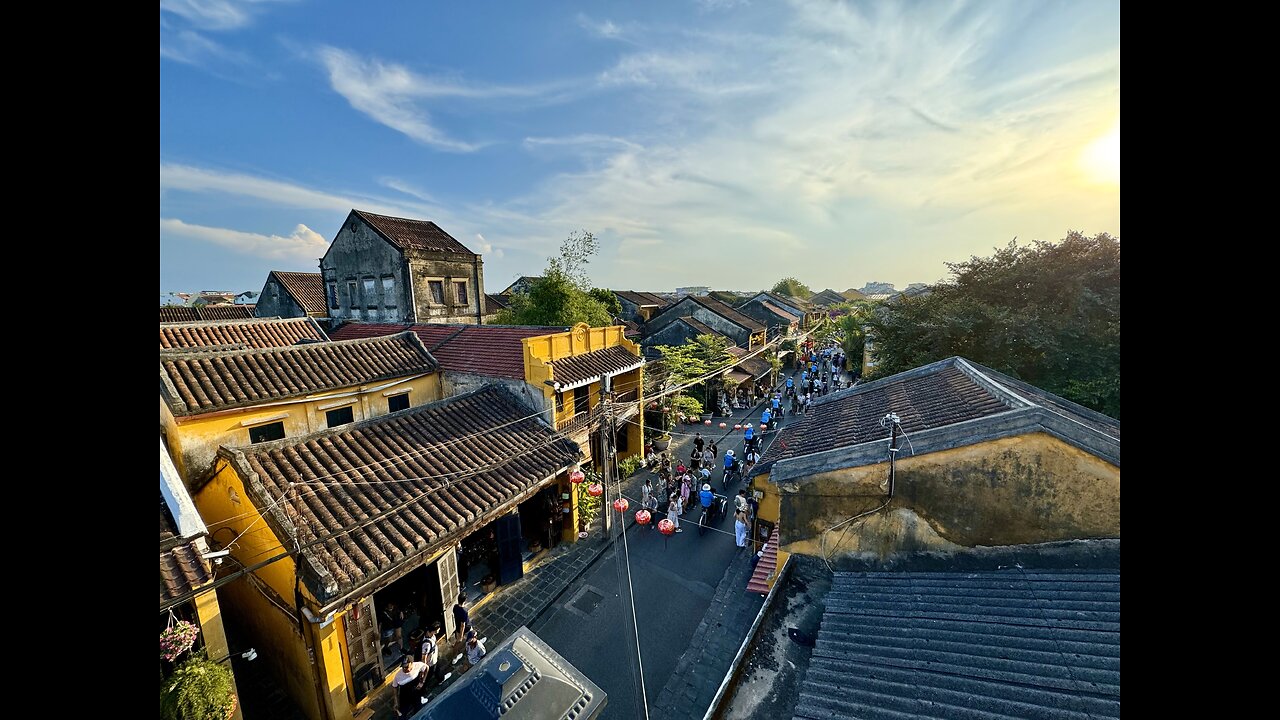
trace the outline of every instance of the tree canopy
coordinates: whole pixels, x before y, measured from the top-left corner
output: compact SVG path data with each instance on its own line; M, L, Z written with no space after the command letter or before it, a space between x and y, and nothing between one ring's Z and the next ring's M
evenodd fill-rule
M1104 232L1090 238L1073 230L1061 241L1018 246L1014 241L991 256L947 265L953 277L933 287L930 294L913 297L904 296L878 307L869 319L876 361L875 377L889 375L958 354L1113 417L1120 419L1120 241Z
M591 232L583 230L571 233L561 246L559 257L549 258L547 268L541 277L534 280L526 292L516 292L510 296L510 307L499 312L496 320L499 324L567 326L582 322L594 327L613 325L613 318L609 308L597 295L600 291L593 291L586 267L599 249L599 243Z
M814 294L812 290L806 285L793 277L786 277L776 283L771 290L773 293L806 300Z

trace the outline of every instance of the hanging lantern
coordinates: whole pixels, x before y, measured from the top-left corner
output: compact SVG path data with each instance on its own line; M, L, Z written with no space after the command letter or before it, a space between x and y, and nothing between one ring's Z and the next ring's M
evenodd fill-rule
M663 535L668 536L674 534L676 528L673 522L668 519L663 519L659 521L657 526L659 530Z
M571 482L575 484L579 484L583 482L585 478L585 475L580 469L576 469L568 475Z
M704 425L708 426L712 425L712 420L708 419L703 421Z
M725 422L720 422L719 425L720 428L723 429L727 428L727 423Z
M587 492L590 496L595 497L599 497L603 494L604 490L603 486L599 483L593 483L588 486Z
M651 513L646 510L639 510L635 515L636 522L641 525L648 525L651 520Z
M742 430L743 428L744 427L740 424L735 424L734 426L734 430Z
M612 505L615 510L621 513L625 513L629 506L628 500L621 497L613 501Z

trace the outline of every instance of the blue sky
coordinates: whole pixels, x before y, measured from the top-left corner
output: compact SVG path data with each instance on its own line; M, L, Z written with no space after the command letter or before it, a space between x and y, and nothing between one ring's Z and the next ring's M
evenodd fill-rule
M434 221L485 259L486 290L496 293L520 274L538 274L569 232L591 229L604 245L590 272L599 286L664 291L686 284L753 290L793 275L816 289L859 287L868 281L933 282L945 276L944 262L985 254L1010 240L1059 239L1070 229L1119 235L1119 8L1117 2L873 2L702 0L647 2L446 3L405 0L364 3L308 0L160 0L160 290L260 289L270 269L318 272L317 262L351 207Z

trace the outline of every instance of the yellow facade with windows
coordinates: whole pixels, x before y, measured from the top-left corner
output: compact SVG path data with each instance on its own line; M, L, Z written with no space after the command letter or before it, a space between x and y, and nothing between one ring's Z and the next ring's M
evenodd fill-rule
M641 357L640 345L624 338L624 326L589 327L583 322L568 331L523 339L526 383L542 391L553 416L555 430L562 431L587 417L591 417L602 399L602 380L598 379L588 384L559 392L554 387L555 380L553 362L613 347L623 347L639 361ZM617 429L616 447L618 461L643 454L643 367L610 376L615 402L614 424ZM591 464L597 471L601 469L600 433L592 430L598 425L588 422L571 433L570 438L583 448ZM565 531L567 540L579 525L577 494L571 487L563 487L562 491L570 495L571 521Z
M388 414L393 400L407 394L408 406L414 407L443 399L439 372L338 389L257 405L186 416L175 416L162 397L160 401L161 427L180 475L189 485L197 485L210 475L219 446L237 447L252 444L251 431L278 424L284 438L299 437L328 428L328 413L350 408L353 423Z

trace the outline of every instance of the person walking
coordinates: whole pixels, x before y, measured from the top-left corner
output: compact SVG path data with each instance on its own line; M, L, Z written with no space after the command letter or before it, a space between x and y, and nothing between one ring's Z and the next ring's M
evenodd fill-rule
M677 533L681 532L679 517L682 510L680 496L674 493L669 496L669 505L667 519L671 521L674 525Z
M455 619L455 623L457 630L457 637L459 641L465 637L465 633L472 629L469 619L469 614L466 608L467 600L465 593L460 593L457 601L452 610Z
M717 442L713 440L709 444L708 448L711 453L712 460L714 465L714 460L718 458L718 447Z
M704 448L704 440L700 432L695 435L694 443L697 453L701 454Z
M682 510L688 504L688 500L692 491L691 484L691 480L690 475L686 474L681 477L680 494L679 492Z
M642 505L646 507L648 506L649 500L652 495L652 485L650 479L646 478L642 486Z
M748 526L745 512L740 510L735 513L735 534L737 546L741 548L747 547L748 543Z
M392 683L393 687L397 688L397 717L402 720L410 717L423 705L421 700L430 669L426 663L413 661L411 655L407 655L402 659L400 669L395 673Z
M464 671L469 669L479 663L482 658L488 653L482 640L478 637L478 633L474 630L467 632L466 651L466 664Z

